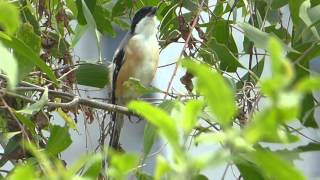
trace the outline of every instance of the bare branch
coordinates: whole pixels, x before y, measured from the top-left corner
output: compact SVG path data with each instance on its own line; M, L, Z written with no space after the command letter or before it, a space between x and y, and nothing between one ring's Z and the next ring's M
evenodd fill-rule
M64 103L52 102L48 102L46 105L49 107L59 108L57 107L66 108L71 108L76 107L80 105L88 106L93 108L116 112L117 112L128 115L136 115L128 110L128 108L121 106L111 104L102 102L95 100L85 98L81 98L78 96L74 96L72 100L70 102ZM22 99L26 101L31 103L35 103L36 101L28 97L12 92L7 91L4 89L0 89L0 92L1 94L17 98Z

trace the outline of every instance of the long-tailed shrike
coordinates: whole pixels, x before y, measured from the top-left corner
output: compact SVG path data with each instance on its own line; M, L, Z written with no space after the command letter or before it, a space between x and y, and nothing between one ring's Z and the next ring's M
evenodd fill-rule
M149 86L154 77L158 66L159 56L159 45L156 36L157 30L156 23L157 21L155 15L158 8L149 6L140 9L134 16L130 30L124 38L114 55L113 62L110 69L112 86L111 103L119 105L126 105L131 100L138 98L139 95L131 89L128 88L123 84L131 77L138 79L145 86ZM123 115L119 113L112 113L112 129L109 146L115 149L119 149L120 147L119 141L121 129L123 125Z

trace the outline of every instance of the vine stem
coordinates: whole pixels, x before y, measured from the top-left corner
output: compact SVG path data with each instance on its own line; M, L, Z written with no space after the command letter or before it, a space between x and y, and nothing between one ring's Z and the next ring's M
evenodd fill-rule
M196 16L193 20L193 22L191 26L190 31L184 44L184 46L180 54L177 62L175 62L175 67L172 74L167 87L166 92L164 96L164 99L166 99L168 95L170 89L172 85L173 80L176 75L179 65L180 60L181 60L184 53L186 49L187 48L192 35L192 33L196 25L200 15L201 10L204 4L204 0L201 3Z

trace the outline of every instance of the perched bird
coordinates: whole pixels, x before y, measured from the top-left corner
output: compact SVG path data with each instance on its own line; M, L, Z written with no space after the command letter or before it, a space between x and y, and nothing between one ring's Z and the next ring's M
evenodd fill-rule
M156 36L157 30L156 23L157 21L155 16L157 9L156 7L147 6L142 8L136 12L132 21L131 28L122 41L115 53L113 58L113 62L111 65L110 75L112 84L111 85L112 89L111 100L111 104L123 105L125 106L128 102L139 97L139 95L131 89L127 88L124 84L130 77L138 79L145 86L149 86L154 77L158 66L159 56L159 45ZM112 123L113 125L109 142L109 146L116 150L120 148L119 140L120 136L120 132L123 125L123 114L112 112Z

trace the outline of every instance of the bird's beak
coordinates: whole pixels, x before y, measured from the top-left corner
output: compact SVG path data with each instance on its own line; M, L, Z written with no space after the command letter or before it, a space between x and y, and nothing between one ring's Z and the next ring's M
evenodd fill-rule
M155 16L156 13L158 9L157 7L152 7L151 12L150 11L149 16Z

